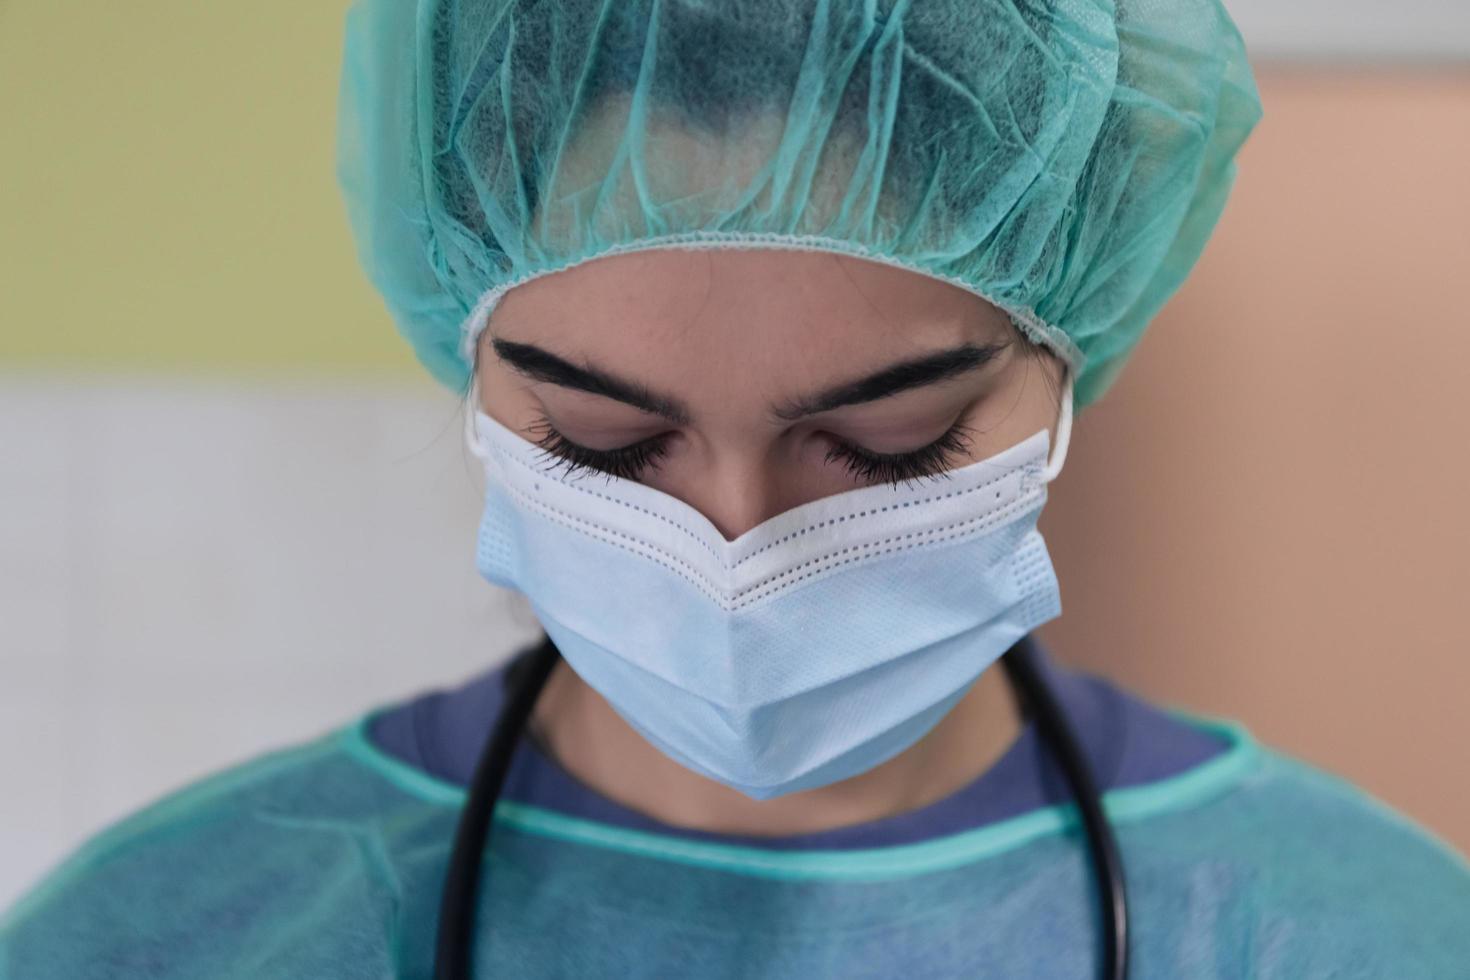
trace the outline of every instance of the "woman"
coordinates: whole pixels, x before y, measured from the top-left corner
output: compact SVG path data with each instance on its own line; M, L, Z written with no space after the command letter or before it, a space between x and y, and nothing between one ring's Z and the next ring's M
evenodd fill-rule
M750 0L589 3L362 0L349 16L341 170L366 266L425 365L466 398L466 437L488 476L476 563L487 579L526 594L547 640L463 687L389 706L319 741L255 761L173 796L101 835L9 914L0 934L0 970L16 977L294 976L739 977L1461 977L1470 963L1470 875L1458 857L1358 791L1258 745L1239 727L1182 718L1048 662L1028 633L1061 613L1056 579L1034 522L1065 459L1073 411L1103 394L1149 320L1189 272L1225 202L1236 152L1261 113L1237 31L1216 3Z

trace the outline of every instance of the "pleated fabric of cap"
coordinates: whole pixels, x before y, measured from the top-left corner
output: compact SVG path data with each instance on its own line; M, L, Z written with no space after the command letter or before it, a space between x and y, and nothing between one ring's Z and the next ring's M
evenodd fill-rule
M1105 391L1152 318L1186 278L1217 222L1235 177L1235 155L1263 112L1240 34L1218 0L518 0L359 0L348 12L339 122L339 175L364 267L424 365L447 386L466 389L475 339L501 294L519 283L599 257L650 248L793 248L836 252L910 269L968 289L1004 310L1027 337L1052 349L1073 368L1079 407Z

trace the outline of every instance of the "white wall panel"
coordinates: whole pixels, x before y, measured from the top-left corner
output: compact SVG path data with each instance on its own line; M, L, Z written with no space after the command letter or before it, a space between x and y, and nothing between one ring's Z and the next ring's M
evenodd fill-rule
M537 633L519 601L485 583L473 569L473 549L481 483L476 460L462 449L455 399L430 387L253 384L210 381L0 375L0 779L0 907L91 831L196 776L258 752L316 735L374 706L481 671Z
M1225 5L1240 28L1252 58L1265 57L1284 60L1370 62L1462 62L1470 58L1470 0L1406 0L1394 4L1378 0L1225 0Z

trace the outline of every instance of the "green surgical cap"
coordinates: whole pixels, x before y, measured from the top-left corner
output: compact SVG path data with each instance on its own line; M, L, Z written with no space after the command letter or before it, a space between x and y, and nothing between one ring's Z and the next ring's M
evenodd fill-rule
M937 277L982 296L1072 366L1079 406L1106 390L1150 320L1186 278L1216 223L1235 177L1235 154L1262 114L1240 33L1217 0L578 0L359 0L348 13L338 138L339 175L364 266L421 360L440 381L462 391L469 381L475 340L499 297L516 284L596 257L648 248L794 248L850 254Z

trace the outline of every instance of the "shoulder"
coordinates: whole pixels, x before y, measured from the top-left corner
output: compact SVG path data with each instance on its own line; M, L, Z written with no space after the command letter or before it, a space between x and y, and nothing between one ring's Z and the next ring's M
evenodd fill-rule
M435 809L354 758L351 741L362 736L355 724L317 740L256 758L181 789L110 827L82 846L0 919L0 978L257 976L264 975L331 975L299 960L310 945L313 958L350 945L356 957L387 954L386 948L374 951L360 934L361 926L323 918L323 911L351 906L359 921L387 925L398 897L381 830L385 823L435 819ZM313 943L280 945L282 938L304 928L314 933Z
M1347 780L1282 753L1266 749L1256 799L1263 812L1276 816L1272 823L1286 831L1284 839L1271 850L1287 866L1309 867L1313 876L1333 885L1362 886L1354 907L1377 912L1410 908L1398 900L1416 892L1419 900L1412 903L1415 921L1428 923L1438 917L1429 912L1452 912L1459 927L1470 921L1470 866L1462 855L1407 816ZM1287 846L1296 848L1297 861L1288 861ZM1310 863L1303 860L1303 850L1312 857ZM1424 900L1436 900L1432 907Z
M1407 887L1426 895L1430 892L1459 901L1449 906L1463 915L1470 912L1470 864L1449 845L1399 811L1345 779L1272 748L1260 746L1255 749L1257 760L1243 779L1233 802L1237 825L1230 836L1268 859L1283 885L1377 885L1378 896L1385 899L1389 888ZM1366 910L1398 903L1375 901L1370 890L1363 890L1352 904Z
M1252 741L1237 728L1238 742L1228 755L1213 762L1215 779L1204 769L1179 780L1179 801L1155 800L1152 815L1123 829L1125 860L1134 863L1157 903L1193 910L1186 918L1205 934L1191 935L1192 948L1249 949L1253 975L1316 977L1463 977L1470 956L1470 866L1460 854L1400 813L1344 779Z

